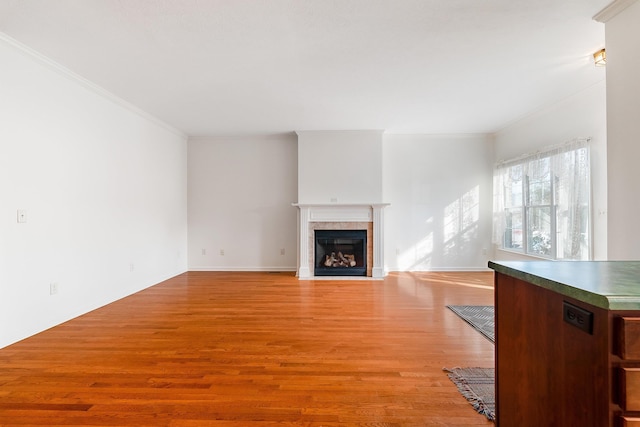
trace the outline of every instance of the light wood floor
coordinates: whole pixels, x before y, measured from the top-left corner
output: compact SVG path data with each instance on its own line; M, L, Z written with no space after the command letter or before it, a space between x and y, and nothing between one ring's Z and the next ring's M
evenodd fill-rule
M447 309L444 305L493 305L493 273L392 273L383 281L339 280L298 281L291 273L251 273L189 272L18 343L0 350L0 425L164 426L177 427L210 426L463 426L492 425L484 416L477 414L443 372L442 367L494 366L494 345Z

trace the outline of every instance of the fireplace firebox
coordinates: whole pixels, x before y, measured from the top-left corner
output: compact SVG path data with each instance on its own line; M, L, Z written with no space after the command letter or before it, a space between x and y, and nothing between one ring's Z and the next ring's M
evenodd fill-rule
M367 230L315 230L315 265L314 274L317 276L366 276L367 268L366 262L367 256L366 252L367 248Z

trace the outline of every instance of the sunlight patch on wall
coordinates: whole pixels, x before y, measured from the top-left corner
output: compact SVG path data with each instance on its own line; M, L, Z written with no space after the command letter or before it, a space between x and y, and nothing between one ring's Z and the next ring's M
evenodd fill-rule
M433 206L431 212L438 212L438 214L430 216L420 224L419 240L403 251L396 250L397 264L400 271L429 271L433 265L454 265L464 263L473 256L474 248L477 244L480 227L480 186L476 185L445 206Z
M444 208L443 241L443 256L457 255L464 250L466 244L477 238L478 225L480 214L479 196L480 196L479 186L476 186Z
M398 255L398 264L401 270L405 271L409 271L419 265L421 266L428 267L431 265L434 246L434 236L433 232L429 232L426 236L421 239L414 245L405 251ZM432 217L426 221L428 225L433 223L433 219Z

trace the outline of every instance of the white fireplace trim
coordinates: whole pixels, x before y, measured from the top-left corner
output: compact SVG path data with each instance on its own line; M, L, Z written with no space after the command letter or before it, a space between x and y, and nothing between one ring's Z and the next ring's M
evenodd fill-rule
M309 245L310 222L373 222L373 255L372 278L381 278L385 277L383 245L384 227L383 209L390 204L386 203L354 204L300 204L296 203L292 205L299 208L298 274L298 279L307 279L315 277L310 267L311 263Z

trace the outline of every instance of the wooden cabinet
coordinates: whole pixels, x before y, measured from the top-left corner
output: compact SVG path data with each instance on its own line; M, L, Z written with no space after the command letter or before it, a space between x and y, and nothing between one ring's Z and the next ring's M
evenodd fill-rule
M640 427L640 418L635 417L631 417L621 416L619 420L619 425L622 427Z
M619 385L618 390L620 398L619 401L620 407L625 411L640 411L640 369L636 368L629 368L621 367L618 369L619 377Z
M622 359L629 360L640 360L640 317L619 317L615 323L614 339L615 339L614 345L616 346L617 353Z
M549 426L568 427L640 427L640 297L637 306L629 303L637 296L630 295L620 298L615 288L606 287L606 293L591 283L584 284L585 292L578 292L582 285L572 278L571 270L555 277L553 271L559 263L543 263L530 269L544 272L539 276L524 268L524 275L501 266L495 268L496 358L496 425L503 427ZM601 279L610 275L585 275L576 269L575 277ZM640 262L636 275L632 275L640 293ZM573 281L565 290L562 278ZM568 269L580 268L580 263L571 263Z

